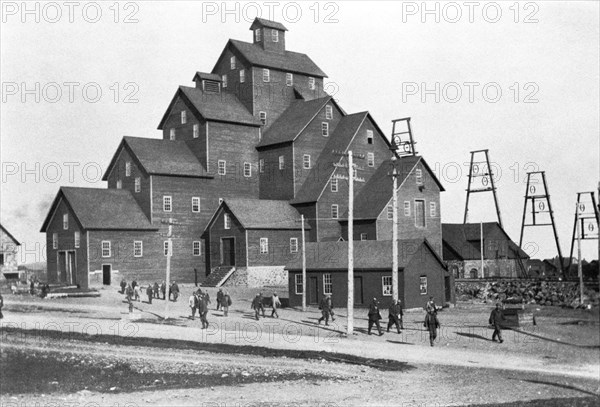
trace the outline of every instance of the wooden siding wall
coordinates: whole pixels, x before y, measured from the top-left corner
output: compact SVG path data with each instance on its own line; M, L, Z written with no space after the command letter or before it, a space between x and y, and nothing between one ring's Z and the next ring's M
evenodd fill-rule
M302 244L301 230L248 230L248 267L259 266L283 266L292 260L301 256ZM265 254L260 254L260 238L268 238L269 252ZM290 238L298 238L298 251L295 253L290 253Z
M264 173L259 173L260 187L259 199L284 200L291 200L294 194L293 187L293 170L294 166L293 161L293 148L291 143L283 145L279 145L259 150L259 160L263 159L265 163L265 168ZM279 156L284 156L284 170L279 170Z
M198 124L202 133L203 123L199 117L196 117L192 112L191 107L179 96L173 105L165 122L163 125L163 139L170 140L170 129L176 129L176 140L194 140L193 135L193 128L194 124ZM181 121L181 112L186 110L186 122L184 125Z
M240 223L227 208L220 208L215 220L210 226L209 231L210 268L222 266L221 245L221 238L235 238L235 267L243 267L247 266L246 259L246 236L245 231ZM224 228L224 214L229 214L231 222L230 230Z

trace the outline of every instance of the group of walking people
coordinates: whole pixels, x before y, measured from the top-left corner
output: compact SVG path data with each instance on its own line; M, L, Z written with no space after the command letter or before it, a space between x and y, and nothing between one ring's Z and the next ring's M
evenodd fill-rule
M130 305L132 301L141 301L142 290L145 290L145 294L147 295L148 303L151 304L153 299L160 299L165 300L167 293L167 285L164 280L159 286L159 282L149 283L145 289L134 279L130 284L124 279L122 279L120 284L121 290L121 294L125 294L127 301ZM169 285L168 296L169 300L177 301L180 292L178 284L174 281Z
M259 292L254 298L251 303L251 307L254 311L254 316L256 320L259 320L259 315L262 315L263 318L265 318L265 309L264 298L262 292ZM279 315L277 311L281 306L281 302L276 292L274 292L270 298L271 302L271 318L279 318Z

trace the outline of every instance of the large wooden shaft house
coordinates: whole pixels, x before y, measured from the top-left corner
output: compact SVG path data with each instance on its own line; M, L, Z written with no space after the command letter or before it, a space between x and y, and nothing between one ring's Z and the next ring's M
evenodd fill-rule
M168 223L173 224L172 277L179 282L199 281L208 284L234 283L255 286L268 283L286 284L288 280L287 264L293 261L301 249L300 216L306 219L306 240L310 242L336 241L347 238L348 183L337 178L345 169L333 165L341 159L335 153L351 151L366 157L360 175L366 181L355 185L357 216L354 239L386 241L391 239L390 205L392 194L389 172L391 154L389 141L368 111L349 114L322 89L325 74L306 54L286 50L286 28L280 23L257 18L251 26L252 42L229 40L211 72L196 72L192 77L195 87L179 86L159 123L162 139L124 137L104 174L108 189L61 188L42 227L47 236L48 276L54 282L75 283L85 287L101 284L112 284L123 277L144 282L162 280L169 250L167 239ZM439 255L441 251L440 194L443 188L422 157L412 156L399 159L400 234L403 238L427 240L427 246ZM443 286L444 274L440 271L437 277Z

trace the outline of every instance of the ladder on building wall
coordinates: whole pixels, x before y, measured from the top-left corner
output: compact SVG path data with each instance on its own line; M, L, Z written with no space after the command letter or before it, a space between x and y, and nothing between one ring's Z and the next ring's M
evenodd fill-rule
M467 193L465 206L464 219L463 223L466 224L468 219L468 215L470 195L473 193L488 192L492 192L496 210L498 222L501 228L503 228L500 209L499 207L494 180L494 175L491 168L488 151L487 149L483 150L479 150L471 151L471 156L468 180ZM474 185L478 179L481 185L478 186ZM484 158L476 160L476 154L479 158L483 154Z
M411 118L408 117L392 120L393 127L392 128L391 141L392 145L391 149L400 157L407 156L414 156L418 153L415 150L415 144L410 123ZM405 124L400 128L403 123Z
M524 204L519 247L523 248L523 239L525 226L526 227L552 226L560 264L560 269L564 279L565 275L565 267L556 227L545 175L545 171L527 172L526 192ZM531 223L526 223L528 203L531 202ZM548 214L550 221L540 220L540 214ZM531 176L539 176L539 179Z

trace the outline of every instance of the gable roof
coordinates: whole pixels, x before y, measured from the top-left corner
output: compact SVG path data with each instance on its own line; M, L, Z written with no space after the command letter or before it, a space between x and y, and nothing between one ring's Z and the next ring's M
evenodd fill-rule
M262 123L250 113L234 94L227 92L214 93L210 92L205 92L199 88L183 86L179 86L157 129L162 130L165 123L173 106L180 96L196 116L201 116L204 120L239 124L243 124L256 127L260 127Z
M262 139L257 146L257 148L294 141L316 116L326 104L333 99L329 96L311 100L294 100L291 104L269 128L263 135Z
M287 229L298 230L302 228L300 220L301 216L299 212L286 201L253 199L226 198L220 205L207 225L206 230L211 226L222 208L226 207L241 224L244 229L269 229L280 230ZM310 229L310 227L306 222L305 229Z
M217 74L212 73L208 73L197 71L192 80L193 81L195 81L197 77L198 78L202 80L204 79L209 80L220 82L222 81L222 77Z
M0 224L0 228L8 237L12 239L15 244L15 245L19 246L21 245L19 241L4 227Z
M61 187L41 228L42 233L46 232L49 224L59 203L63 199L83 229L88 230L143 230L150 231L159 229L152 225L133 197L130 191L121 189L78 188L74 187Z
M213 177L204 168L190 149L185 141L143 138L125 136L116 151L102 179L106 181L116 162L120 152L125 147L142 170L149 175L159 175L193 177Z
M298 73L320 78L327 77L327 74L322 71L306 54L289 51L276 52L265 50L259 45L236 40L230 39L222 53L218 59L213 69L213 73L224 56L226 50L230 47L239 53L250 65L258 67L271 68L291 73Z
M443 244L447 246L454 253L464 260L473 260L481 258L480 242L481 236L479 223L456 224L442 223L442 236ZM510 259L522 258L527 259L530 257L516 244L510 238L497 222L483 222L484 257L492 259L491 254L485 253L495 247L499 248L506 247L507 249L505 255Z
M272 28L283 31L288 31L286 27L281 23L274 21L256 17L252 24L250 28L250 30L254 30L257 26L262 27Z
M331 241L329 242L316 242L306 243L306 268L312 270L343 270L348 268L348 243L343 241ZM392 240L386 241L368 240L364 241L354 241L354 269L384 269L389 270L392 263ZM406 239L398 241L399 248L398 253L398 267L403 270L417 253L417 249L424 245L444 270L446 267L442 260L426 239ZM302 260L300 256L296 256L284 267L289 270L302 270ZM407 247L413 248L412 255L407 255Z

